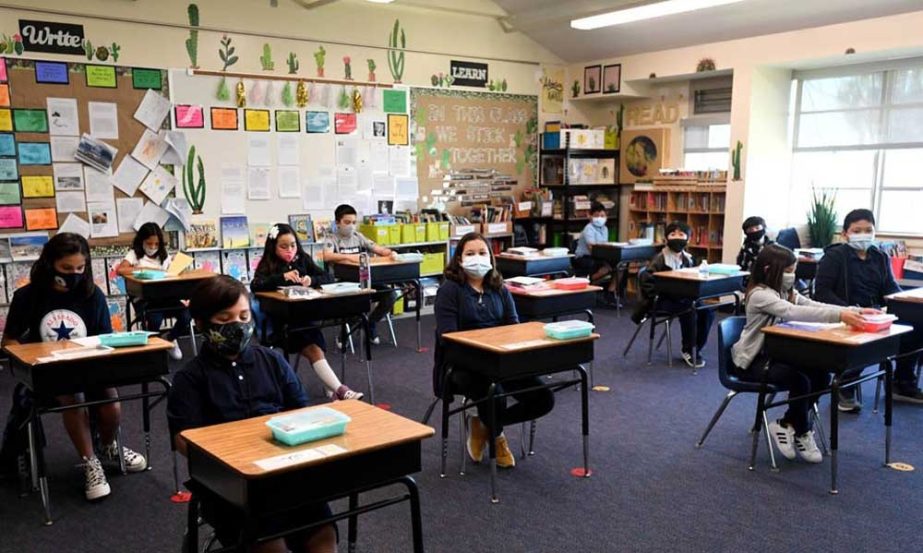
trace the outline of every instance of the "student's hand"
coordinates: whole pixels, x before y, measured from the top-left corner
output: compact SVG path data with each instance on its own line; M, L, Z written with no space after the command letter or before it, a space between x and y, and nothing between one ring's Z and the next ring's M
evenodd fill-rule
M310 287L312 280L310 276L303 276L301 280L301 284L306 287Z
M861 328L865 321L861 313L851 310L842 310L841 313L840 318L842 322L850 326L857 328Z
M873 308L861 308L858 312L864 315L878 315L883 313L883 311L879 309Z
M284 273L283 276L286 281L291 282L297 284L301 284L301 278L297 270L291 270L291 271Z

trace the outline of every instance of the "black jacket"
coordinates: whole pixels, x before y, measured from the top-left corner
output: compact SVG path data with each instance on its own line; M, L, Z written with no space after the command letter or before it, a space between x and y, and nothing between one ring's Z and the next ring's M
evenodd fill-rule
M312 258L305 254L298 257L290 263L283 265L276 273L270 273L267 264L262 263L258 266L251 284L252 292L273 291L281 287L294 285L292 282L286 281L283 274L292 270L297 270L300 276L311 276L311 287L318 288L323 284L331 283L334 279L326 272L315 264Z
M661 251L651 259L647 266L641 269L638 275L639 285L641 296L640 300L636 306L634 312L633 319L638 320L642 319L652 309L656 296L656 291L654 280L653 273L672 270L666 263L664 253ZM690 254L684 251L682 268L690 268L697 265L695 258Z
M736 264L746 271L752 271L752 265L755 261L760 251L766 246L775 243L770 239L765 237L758 242L744 241L736 259Z
M901 289L893 277L889 257L874 246L868 250L868 261L875 268L873 285L878 290L872 302L864 302L850 294L851 277L859 278L855 275L850 275L848 270L850 257L858 254L847 244L836 244L827 247L823 256L819 262L814 284L815 288L814 299L821 302L844 306L858 305L865 307L880 306L885 304L884 296L900 291ZM869 303L869 305L860 305L863 303Z

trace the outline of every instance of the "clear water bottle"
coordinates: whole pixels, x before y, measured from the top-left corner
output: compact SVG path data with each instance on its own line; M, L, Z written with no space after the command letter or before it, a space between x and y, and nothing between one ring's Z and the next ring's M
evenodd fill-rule
M709 273L708 265L706 261L702 260L700 264L698 269L699 275L703 279L708 277Z
M369 257L367 253L364 252L359 254L359 278L360 288L365 290L371 288L371 271Z

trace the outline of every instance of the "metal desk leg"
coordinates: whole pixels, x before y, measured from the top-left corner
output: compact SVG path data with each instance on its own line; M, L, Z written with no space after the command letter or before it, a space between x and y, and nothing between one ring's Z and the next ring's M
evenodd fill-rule
M488 445L490 468L490 500L492 504L500 503L496 491L496 476L497 472L496 457L496 438L499 434L496 431L496 406L494 398L496 392L497 384L493 381L489 387L486 399L490 414L489 421L489 441ZM584 385L584 394L586 393Z
M578 370L580 374L582 382L581 393L581 412L582 420L583 450L584 478L589 478L591 474L588 461L589 451L589 427L588 404L588 388L587 384L588 378L586 370L582 366L578 366Z
M347 337L349 334L349 330L348 325L342 324L340 327L340 344L341 370L340 379L345 382L346 360Z
M424 549L422 527L422 521L419 491L417 486L412 477L408 476L403 479L404 484L407 486L410 498L412 530L413 534L413 553L424 553Z
M193 497L191 501L188 503L187 514L186 541L185 553L197 553L199 545L198 527L199 509L199 503L197 499Z
M416 280L412 282L416 289L417 293L416 310L416 327L417 349L417 353L426 351L422 348L421 336L421 311L423 300L424 302L421 280Z
M890 462L890 452L892 432L892 411L893 399L892 392L893 366L891 362L887 362L885 368L885 460L884 462L887 466ZM877 387L877 379L876 384Z
M693 375L697 375L697 367L696 367L699 355L697 344L698 309L696 304L694 301L692 313L694 318L692 326L692 349L691 349L693 365Z
M354 514L348 517L348 553L356 553L357 531L358 514ZM352 511L358 508L358 493L353 493L349 495L348 504L348 509Z
M371 353L372 349L371 336L371 324L366 314L362 314L361 319L363 341L363 345L365 356L365 360L367 372L367 380L369 395L370 404L375 404L371 361L372 357Z
M445 479L446 471L446 466L448 451L449 414L451 398L451 395L443 393L442 402L441 433L442 444L441 455L441 464L440 477ZM443 390L447 390L451 377L452 369L448 367L443 383Z
M43 525L48 526L53 524L50 507L50 497L46 473L45 461L37 426L35 419L38 415L34 413L27 426L29 439L29 445L32 452L32 459L33 463L32 470L37 477L42 502L44 518Z
M594 362L592 359L589 364L589 382L591 388L595 386L594 369ZM587 316L587 321L592 324L595 324L594 315L592 309L586 309L585 312Z
M141 389L144 396L142 399L142 406L143 428L145 444L145 449L147 464L147 470L152 470L151 453L150 455L151 445L151 429L150 410L149 399L147 395L149 391L149 386L147 382L141 383ZM121 444L119 444L119 452L121 457L122 452L121 448Z
M831 389L830 422L830 445L831 467L831 486L829 493L834 495L838 494L837 483L837 476L838 430L838 402L840 386L839 385L839 374L832 381Z
M189 328L189 334L191 342L192 351L194 356L197 356L198 352L197 347L195 335L194 321L190 317Z

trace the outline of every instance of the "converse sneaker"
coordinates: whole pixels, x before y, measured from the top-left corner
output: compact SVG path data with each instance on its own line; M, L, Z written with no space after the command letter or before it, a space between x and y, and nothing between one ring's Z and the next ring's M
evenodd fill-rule
M858 399L855 387L838 390L838 396L837 407L840 412L858 414L861 410L862 406Z
M703 368L705 365L705 360L700 356L697 357L693 363L693 355L689 352L682 352L682 358L687 365L692 368Z
M111 491L102 466L99 459L95 457L89 458L83 457L85 462L84 466L86 483L85 484L85 493L86 499L92 501L109 495Z
M795 436L795 446L799 455L807 462L816 464L823 462L823 457L821 452L818 447L814 438L814 431L809 431L801 435Z
M139 472L144 471L147 467L147 462L144 456L126 447L122 448L126 471L131 472ZM103 459L108 462L115 463L119 463L117 442L113 442L103 449Z
M784 457L789 460L794 460L796 456L795 448L793 443L795 433L793 428L788 425L783 425L778 421L769 423L768 431L772 437L777 448Z
M466 450L473 462L478 463L483 459L489 437L489 431L477 416L468 416Z
M173 346L169 353L170 358L177 361L183 359L183 354L179 344L178 340L173 342Z
M340 400L347 400L352 399L361 400L364 396L364 393L355 391L345 385L340 385L338 389L332 392L328 390L327 395L335 401Z

